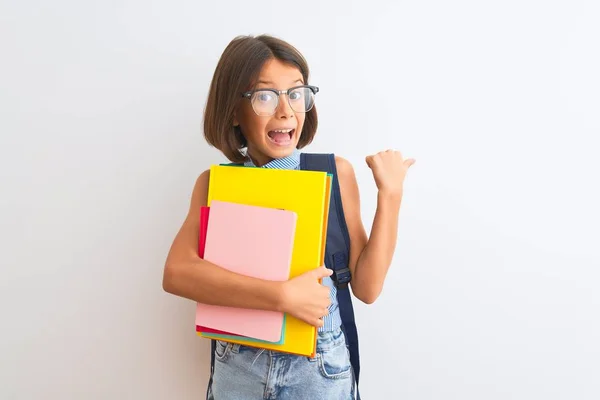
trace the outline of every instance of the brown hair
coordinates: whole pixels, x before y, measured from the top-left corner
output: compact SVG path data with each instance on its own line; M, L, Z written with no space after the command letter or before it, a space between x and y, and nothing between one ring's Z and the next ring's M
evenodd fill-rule
M239 36L233 39L225 49L216 67L210 87L204 115L204 137L210 145L218 149L232 162L243 162L246 158L242 149L246 148L247 143L239 127L233 127L235 110L242 99L241 94L254 86L264 64L269 60L273 58L298 68L304 78L304 84L308 84L309 70L307 62L298 50L283 40L267 35L254 36ZM318 123L317 112L314 106L310 111L306 113L304 125L297 146L300 149L311 143L315 135Z

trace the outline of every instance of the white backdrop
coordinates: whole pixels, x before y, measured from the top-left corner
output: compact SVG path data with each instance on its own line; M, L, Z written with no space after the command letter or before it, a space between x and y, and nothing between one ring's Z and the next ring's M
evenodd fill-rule
M202 113L213 70L224 47L237 34L271 33L291 42L305 54L313 71L311 83L319 85L320 128L310 151L333 151L353 162L360 185L365 225L369 231L376 204L376 189L363 157L379 150L396 148L417 159L406 180L397 252L382 295L372 307L356 303L363 366L362 392L365 399L580 400L600 398L599 182L600 86L600 7L596 1L443 1L231 2L133 1L104 2L0 0L0 315L0 399L203 399L208 372L208 342L194 336L194 303L163 293L161 285L163 263L172 240L186 214L194 179L211 164L224 160L202 140Z

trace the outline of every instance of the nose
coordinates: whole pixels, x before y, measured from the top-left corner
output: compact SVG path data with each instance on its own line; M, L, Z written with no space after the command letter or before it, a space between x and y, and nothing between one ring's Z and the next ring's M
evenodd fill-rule
M287 96L287 94L280 94L279 99L279 103L277 109L276 114L278 118L290 118L294 117L294 112L292 108L291 108L289 104L289 100Z

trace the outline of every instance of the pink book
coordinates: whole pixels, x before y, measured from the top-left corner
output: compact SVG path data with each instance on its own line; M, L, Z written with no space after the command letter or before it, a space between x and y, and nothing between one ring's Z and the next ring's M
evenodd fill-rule
M204 250L204 259L233 272L266 280L284 281L289 278L297 215L290 211L213 200L210 205L210 212ZM284 316L282 312L219 306L197 303L196 318L196 325L226 332L234 332L238 335L273 342L280 341Z

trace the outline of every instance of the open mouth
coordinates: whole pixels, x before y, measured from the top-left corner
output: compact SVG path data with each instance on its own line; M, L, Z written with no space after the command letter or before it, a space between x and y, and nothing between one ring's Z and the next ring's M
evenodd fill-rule
M282 129L280 130L272 130L268 132L268 136L271 142L275 143L276 145L283 146L288 145L291 143L294 132L295 134L295 129Z

